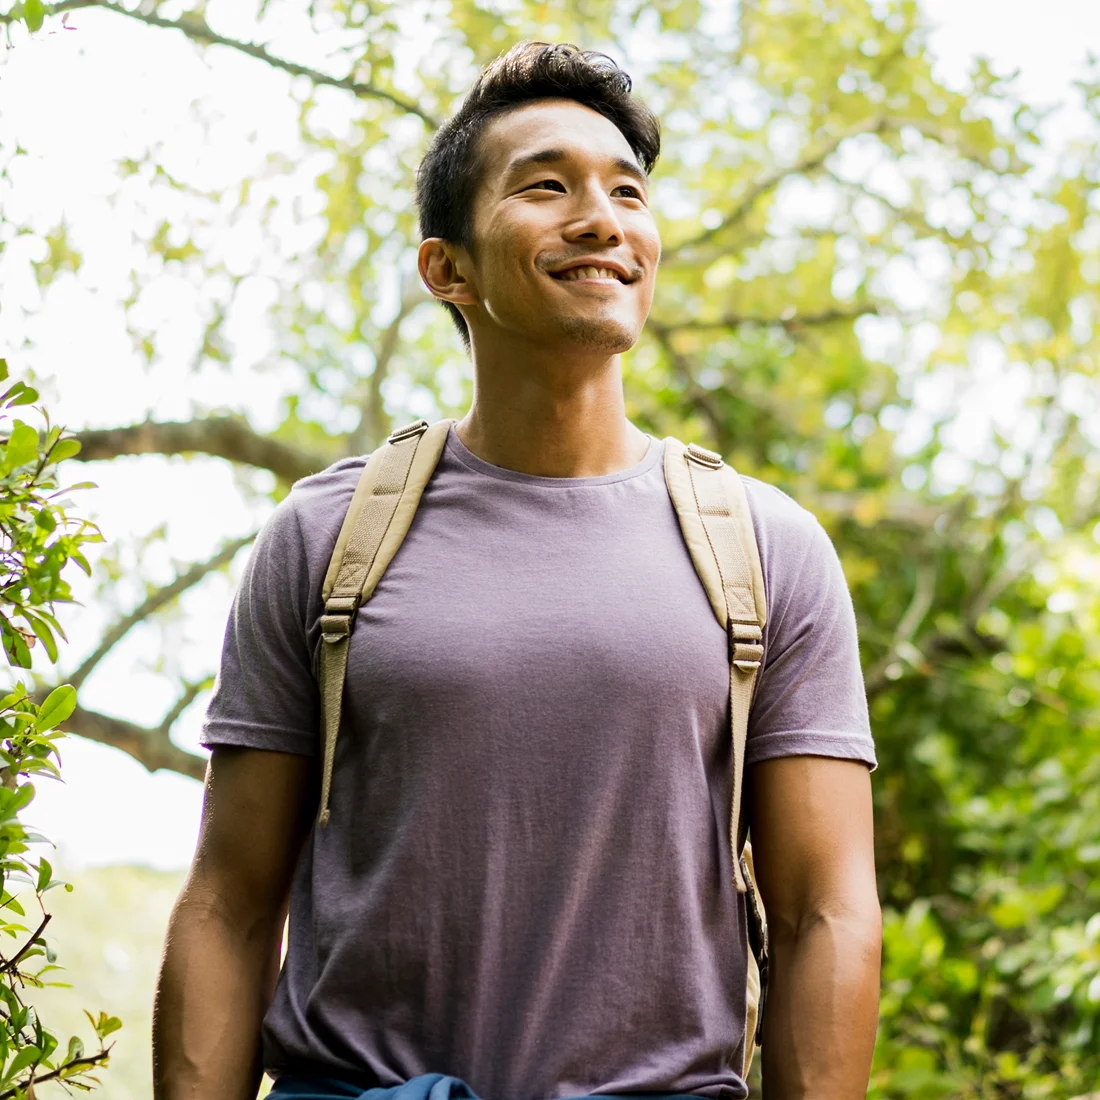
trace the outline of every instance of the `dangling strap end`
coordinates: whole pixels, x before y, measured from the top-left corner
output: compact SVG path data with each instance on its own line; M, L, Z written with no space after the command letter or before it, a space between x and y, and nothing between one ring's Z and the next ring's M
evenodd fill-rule
M760 988L757 1010L757 1016L754 1042L757 1047L763 1047L764 1022L769 978L769 964L766 957L763 962L758 964Z

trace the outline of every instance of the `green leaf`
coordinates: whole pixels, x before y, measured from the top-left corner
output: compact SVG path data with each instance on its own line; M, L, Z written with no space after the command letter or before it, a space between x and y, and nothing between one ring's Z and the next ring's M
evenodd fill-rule
M28 645L22 634L4 624L3 637L3 644L10 664L29 670L32 664L30 652Z
M0 358L0 381L5 380L8 376L8 366L6 358Z
M0 710L7 710L15 704L27 698L27 692L24 684L19 681L11 692L0 700Z
M76 690L69 685L62 685L52 691L42 705L39 711L35 726L36 731L40 733L53 728L68 718L74 711L76 704Z
M28 782L22 784L14 790L11 805L12 811L16 813L26 807L33 800L35 792L33 785ZM16 845L12 845L10 850L15 850Z
M5 450L4 465L6 470L12 470L36 460L38 456L38 450L39 440L37 431L28 424L17 420L14 424Z
M44 891L50 883L52 875L52 867L48 860L44 858L40 860L37 879L37 890L40 892Z
M56 662L58 658L58 649L49 626L36 616L31 618L28 614L27 618L35 634L42 642L46 649L51 662Z
M7 403L9 407L13 406L26 405L32 404L39 399L39 392L33 388L21 383L16 383L20 387L17 395L9 399Z
M70 437L62 439L55 445L51 453L51 461L55 462L59 462L73 457L80 452L82 446L79 440Z
M97 1034L101 1039L121 1029L123 1025L121 1020L117 1017L106 1017L101 1013L99 1022L96 1028Z
M25 916L25 911L20 903L15 896L5 891L3 900L0 900L0 908L6 908L11 910L21 916Z
M82 1057L84 1052L84 1044L78 1036L72 1036L69 1041L65 1058L66 1063Z
M20 1049L6 1071L6 1075L10 1078L14 1077L21 1071L38 1062L41 1056L41 1052L36 1046L30 1045Z
M44 5L41 0L24 0L24 19L27 26L31 32L35 32L39 30L43 24L45 13Z

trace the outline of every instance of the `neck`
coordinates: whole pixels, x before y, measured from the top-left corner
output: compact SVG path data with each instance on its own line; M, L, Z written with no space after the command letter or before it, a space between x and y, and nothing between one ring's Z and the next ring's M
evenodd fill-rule
M480 458L496 466L525 473L553 477L591 477L617 472L635 465L645 453L648 437L626 419L620 355L585 356L530 347L498 355L474 342L474 397L470 410L455 428L461 442Z

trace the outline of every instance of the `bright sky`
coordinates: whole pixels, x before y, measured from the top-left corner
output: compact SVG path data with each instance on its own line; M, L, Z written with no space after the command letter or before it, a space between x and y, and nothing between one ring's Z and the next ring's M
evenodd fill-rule
M294 149L297 106L287 98L285 80L259 63L218 52L205 65L182 38L91 10L71 13L73 31L40 37L0 58L0 151L18 141L32 152L4 197L6 219L49 229L63 213L85 258L80 280L60 278L43 304L33 281L22 278L30 237L14 240L0 258L0 348L16 371L31 367L41 379L54 420L76 427L186 417L196 393L206 407L244 408L260 429L275 424L280 387L269 373L258 386L254 366L268 347L260 318L271 287L261 278L249 281L234 337L237 353L231 370L204 369L197 374L171 348L188 348L195 335L197 288L180 277L162 277L142 319L168 357L149 373L135 354L114 301L125 296L130 268L144 261L129 239L136 208L114 173L117 160L160 142L166 167L186 164L213 188L257 170L257 149ZM200 784L169 773L150 775L123 753L75 738L63 745L64 787L42 783L32 816L36 825L59 844L62 867L136 860L164 868L185 866L193 852L201 800ZM1021 69L1022 90L1035 102L1062 103L1088 51L1100 54L1100 4L1086 0L924 0L939 28L933 43L946 75L957 80L975 53L989 54L999 69ZM87 472L100 486L80 499L112 539L128 539L166 521L172 556L179 562L208 554L225 536L248 533L261 521L267 506L243 506L234 473L214 459L183 463L153 458L116 461ZM150 630L137 629L121 644L81 694L86 706L154 725L173 702L149 657L159 649ZM187 597L190 614L167 634L170 667L192 675L208 667L220 641L232 584L218 578ZM71 624L70 670L112 612L91 603L65 621ZM251 271L263 245L246 226L216 243L231 265ZM175 728L181 745L197 744L201 702ZM141 558L164 581L173 575L176 563L158 550ZM191 119L191 103L200 97L207 106L209 133ZM298 33L284 52L307 61L308 39ZM34 353L11 354L26 334L34 338ZM121 565L133 565L135 551L125 552ZM86 471L73 465L70 478L83 478ZM117 190L121 199L112 207L105 198Z

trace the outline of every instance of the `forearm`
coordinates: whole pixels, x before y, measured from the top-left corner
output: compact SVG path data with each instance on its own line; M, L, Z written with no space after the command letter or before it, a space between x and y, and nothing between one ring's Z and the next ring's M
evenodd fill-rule
M260 1026L278 974L281 922L238 915L196 889L185 888L171 916L156 994L153 1032L154 1100L254 1100L260 1081Z
M764 1100L854 1100L865 1097L877 1026L881 940L881 919L876 900L867 904L862 911L832 915L822 914L800 921L795 928L773 927L772 960L764 1026L762 1071Z

